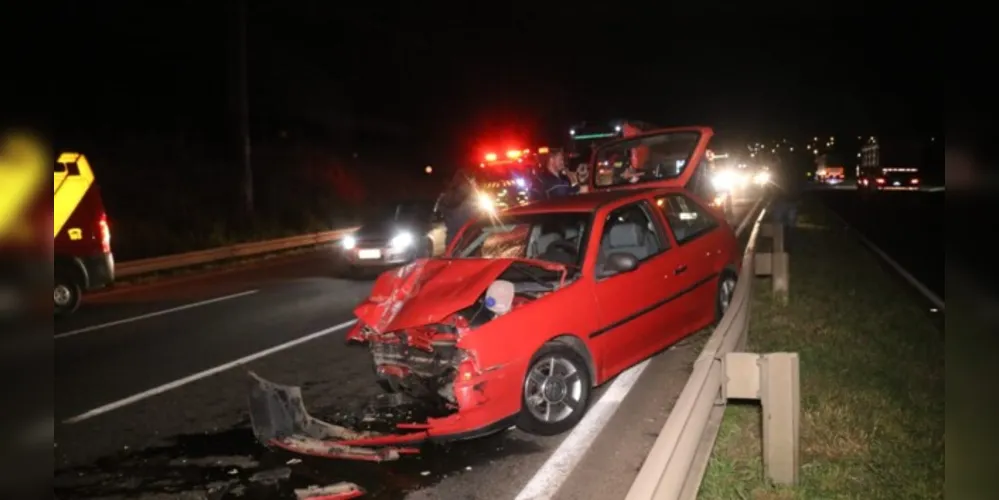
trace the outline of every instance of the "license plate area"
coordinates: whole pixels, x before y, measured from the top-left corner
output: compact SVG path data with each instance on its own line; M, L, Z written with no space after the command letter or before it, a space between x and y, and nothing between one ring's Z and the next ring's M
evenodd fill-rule
M382 258L382 253L381 249L360 249L358 252L358 258L365 260L373 260Z

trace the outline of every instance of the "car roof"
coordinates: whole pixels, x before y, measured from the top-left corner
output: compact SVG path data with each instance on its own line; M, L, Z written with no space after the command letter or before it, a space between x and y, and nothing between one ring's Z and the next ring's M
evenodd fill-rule
M640 198L654 192L658 193L683 192L683 189L666 187L640 187L642 188L603 190L596 191L558 198L545 200L507 209L503 213L510 215L542 213L575 212L593 212L603 205L630 198Z

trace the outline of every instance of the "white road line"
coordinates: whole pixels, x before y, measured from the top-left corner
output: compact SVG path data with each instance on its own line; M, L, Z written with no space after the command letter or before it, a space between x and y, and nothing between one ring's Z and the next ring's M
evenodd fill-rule
M331 327L264 350L162 385L105 405L88 411L79 415L66 419L62 423L70 424L77 423L151 397L250 362L289 348L324 336L346 328L354 324L357 320L351 320Z
M515 500L547 500L553 498L559 489L588 450L638 380L651 360L646 360L620 374L603 395L589 410L587 414L573 429L517 496ZM736 230L737 235L742 233L765 199L759 198L742 219Z
M894 270L908 283L925 297L929 301L940 310L945 311L945 303L943 299L927 287L895 260L868 238L859 230L852 226L839 214L827 206L827 211L840 221L842 225L852 230L859 240Z
M65 338L83 333L146 319L219 302L258 293L258 289L238 293L192 303L172 308L100 324L61 333L55 335L55 339Z
M735 230L737 236L742 234L748 226L753 216L757 211L760 206L764 201L763 196L757 200L755 204L751 207Z
M620 374L603 395L589 410L586 415L574 428L516 497L516 500L546 500L553 497L588 450L590 446L616 411L648 365L651 360L646 360Z

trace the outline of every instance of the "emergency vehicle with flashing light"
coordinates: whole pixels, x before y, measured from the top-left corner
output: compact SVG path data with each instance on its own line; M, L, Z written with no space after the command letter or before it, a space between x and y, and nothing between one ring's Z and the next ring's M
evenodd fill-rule
M543 194L537 189L539 178L546 166L548 159L555 151L548 147L544 146L534 149L509 149L502 153L492 151L485 153L476 166L466 169L465 174L475 185L478 207L488 213L497 213L508 208L525 205L542 198Z
M58 316L74 312L80 305L83 293L109 286L114 282L115 266L111 245L111 233L103 201L90 164L82 153L68 152L60 155L55 165L54 172L53 224L54 232L54 311Z

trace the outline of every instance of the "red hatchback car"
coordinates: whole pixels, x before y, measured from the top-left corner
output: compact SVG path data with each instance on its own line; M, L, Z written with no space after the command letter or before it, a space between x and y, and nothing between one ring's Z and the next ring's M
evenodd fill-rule
M554 436L571 428L584 416L593 389L633 365L718 320L729 305L741 264L736 235L722 214L686 189L702 162L712 131L704 126L656 131L606 144L594 153L591 188L589 193L521 206L467 223L443 257L421 260L379 276L368 299L355 310L358 322L347 338L368 345L382 387L425 399L435 399L451 410L449 415L428 420L413 439L471 437L515 425L529 433Z

